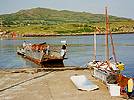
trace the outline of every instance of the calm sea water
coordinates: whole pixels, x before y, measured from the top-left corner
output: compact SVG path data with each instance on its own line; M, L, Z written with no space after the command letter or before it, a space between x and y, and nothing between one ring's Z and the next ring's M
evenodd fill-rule
M66 40L68 45L67 48L67 57L68 59L64 61L65 66L84 66L88 61L92 60L93 54L93 36L57 36L55 37L47 37L29 38L19 38L15 40L0 40L0 68L13 68L32 67L37 67L37 65L27 60L22 58L18 55L16 53L16 49L17 47L22 45L23 41L25 41L28 43L39 43L46 42L51 45L61 45L61 41L64 40ZM126 65L125 71L123 71L124 74L130 76L134 77L134 56L133 52L134 48L134 34L123 34L121 35L113 35L113 39L114 39L116 55L118 60L122 62ZM105 59L105 46L104 48L105 37L104 35L100 35L98 36L97 37L97 59L100 60L100 59L103 60ZM109 52L111 53L110 55L112 58L112 51Z

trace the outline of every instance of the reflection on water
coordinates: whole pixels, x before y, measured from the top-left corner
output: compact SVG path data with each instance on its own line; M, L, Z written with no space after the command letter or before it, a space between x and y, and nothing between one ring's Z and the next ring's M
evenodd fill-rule
M66 40L68 45L67 48L67 57L69 58L64 61L65 66L82 66L89 61L92 60L93 54L93 36L64 36L66 37L60 36L56 36L58 37L51 37L27 38L20 38L16 40L0 40L0 68L13 68L18 67L16 68L25 67L37 67L37 65L25 59L16 54L16 48L22 44L24 40L28 43L33 43L31 44L38 43L47 42L48 44L53 45L60 46L62 40ZM134 34L124 34L122 35L113 35L113 37L115 45L117 57L121 61L126 64L126 70L122 73L133 76L134 69L134 63L133 59L134 59L133 53L134 47ZM102 35L97 36L97 59L100 60L100 59L103 60L105 59L105 46L104 48L105 36L103 35ZM113 55L111 54L110 54L111 56Z

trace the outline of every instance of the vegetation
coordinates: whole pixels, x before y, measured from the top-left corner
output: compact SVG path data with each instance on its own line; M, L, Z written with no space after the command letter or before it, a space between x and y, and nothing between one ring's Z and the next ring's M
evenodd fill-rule
M94 14L83 12L76 12L64 10L61 11L48 9L44 8L32 8L34 9L22 10L21 10L16 13L0 15L1 20L2 18L2 23L3 27L1 27L7 31L12 32L14 31L21 34L66 34L87 33L96 31L96 28L94 27L99 27L102 32L104 32L105 28L105 15L101 14ZM115 16L110 16L110 28L112 32L134 32L134 21L131 19L124 18L120 18Z

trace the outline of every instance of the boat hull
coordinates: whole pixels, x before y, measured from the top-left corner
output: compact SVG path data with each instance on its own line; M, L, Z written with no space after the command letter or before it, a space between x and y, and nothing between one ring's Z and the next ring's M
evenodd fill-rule
M40 63L42 67L64 67L63 59L48 59L45 61L41 61Z
M33 56L32 54L34 53L28 53L24 52L26 53L22 52L20 51L22 50L18 50L17 53L17 54L22 56L22 57L31 61L41 66L42 67L64 67L64 65L63 60L65 59L56 57L49 55L43 55L45 54L40 55L40 57L35 56L37 57L34 56L36 55ZM34 54L36 53L35 51Z

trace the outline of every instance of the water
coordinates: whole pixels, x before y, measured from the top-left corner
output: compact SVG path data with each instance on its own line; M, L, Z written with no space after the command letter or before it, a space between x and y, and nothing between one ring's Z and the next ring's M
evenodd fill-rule
M39 43L46 42L51 45L61 45L61 41L64 40L66 40L68 45L67 48L67 57L68 59L64 61L65 66L84 66L84 64L93 59L93 36L57 36L55 37L51 37L25 38L20 38L16 40L0 40L0 68L13 68L32 67L37 67L37 65L27 60L22 58L18 55L16 53L16 48L21 45L22 45L23 41L25 41L28 43ZM134 48L134 34L124 34L120 35L113 35L113 37L115 45L117 59L118 59L123 62L126 66L126 70L122 72L126 75L134 77L134 56L133 52ZM103 60L105 59L105 46L104 48L105 37L104 35L100 35L98 36L97 37L97 59L100 60L100 59ZM110 52L110 56L112 56L112 55ZM111 52L113 51L109 51Z

